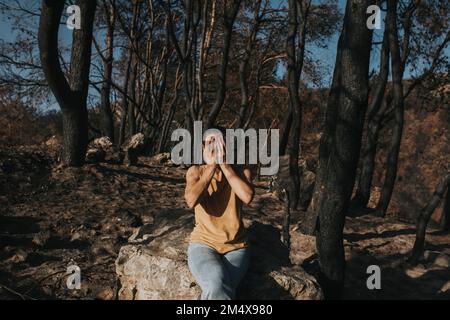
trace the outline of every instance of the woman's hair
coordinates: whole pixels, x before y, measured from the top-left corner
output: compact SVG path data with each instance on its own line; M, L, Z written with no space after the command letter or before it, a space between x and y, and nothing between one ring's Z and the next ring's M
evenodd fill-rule
M212 129L214 129L220 131L221 135L222 134L224 141L226 138L226 128L221 126L216 125L211 127L207 130Z

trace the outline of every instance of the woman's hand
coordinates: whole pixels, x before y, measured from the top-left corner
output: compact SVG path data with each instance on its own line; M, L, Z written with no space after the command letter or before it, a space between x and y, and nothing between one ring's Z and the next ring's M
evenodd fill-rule
M213 133L207 136L205 140L205 146L203 151L203 155L205 163L209 165L216 164L220 164L224 162L225 152L225 144L222 135Z

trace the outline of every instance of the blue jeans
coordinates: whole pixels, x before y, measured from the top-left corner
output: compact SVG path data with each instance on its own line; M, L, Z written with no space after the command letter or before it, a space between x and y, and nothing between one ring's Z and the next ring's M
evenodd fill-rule
M188 265L191 272L202 290L201 300L230 300L235 298L235 293L238 286L245 274L248 268L250 259L249 248L238 249L222 254L218 253L215 249L204 244L191 242L188 248Z

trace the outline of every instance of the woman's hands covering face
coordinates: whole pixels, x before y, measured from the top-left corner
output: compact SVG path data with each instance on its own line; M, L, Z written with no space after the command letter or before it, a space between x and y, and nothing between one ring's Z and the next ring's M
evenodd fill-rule
M203 152L204 161L208 164L219 164L224 163L225 151L225 145L223 137L221 133L213 133L208 135L205 139L205 146Z

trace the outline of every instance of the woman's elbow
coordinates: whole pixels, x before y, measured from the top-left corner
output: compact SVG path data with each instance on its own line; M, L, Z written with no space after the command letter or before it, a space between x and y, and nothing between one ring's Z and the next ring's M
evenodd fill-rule
M253 191L246 193L247 194L243 197L242 201L245 203L243 204L249 205L252 201L254 197L254 191Z
M195 201L191 200L187 200L186 202L189 209L193 209L194 208L196 204Z
M196 200L190 195L189 194L185 194L185 200L187 204L187 205L190 209L194 208L196 204Z

